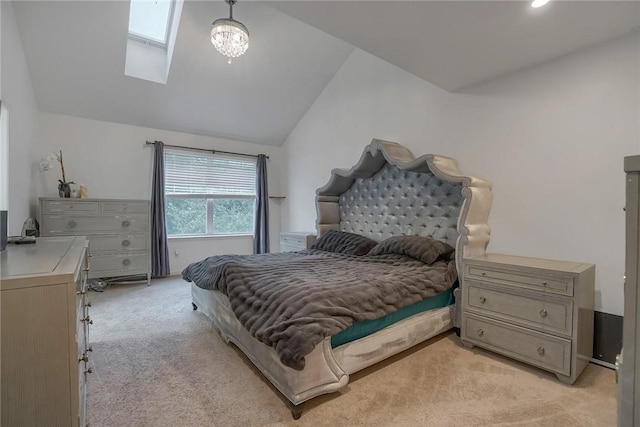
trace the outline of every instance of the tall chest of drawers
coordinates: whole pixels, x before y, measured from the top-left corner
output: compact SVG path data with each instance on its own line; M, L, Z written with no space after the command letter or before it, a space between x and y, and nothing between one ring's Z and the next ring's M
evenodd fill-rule
M86 426L86 375L91 373L90 360L92 349L87 341L90 320L86 289L86 279L89 266L86 248L87 243L85 237L64 237L60 238L39 238L33 245L8 245L5 251L0 252L0 295L1 355L0 426L61 426L82 427Z
M149 283L151 273L150 242L150 202L146 200L40 198L40 224L41 236L63 236L80 235L87 236L90 242L91 264L90 278L98 278L145 275Z
M467 347L479 346L552 372L564 383L573 384L593 355L593 331L595 266L591 264L529 258L495 254L487 254L481 257L465 258L463 264L462 320L461 339Z

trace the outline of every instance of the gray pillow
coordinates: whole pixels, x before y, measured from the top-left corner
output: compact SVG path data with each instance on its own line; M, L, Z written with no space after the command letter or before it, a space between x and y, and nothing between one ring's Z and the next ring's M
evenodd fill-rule
M346 254L359 255L364 255L368 253L370 249L374 247L377 243L376 241L364 236L352 233L334 230L330 230L321 236L310 248L313 249Z
M422 261L427 264L431 264L440 259L451 259L455 249L447 243L427 237L415 236L394 236L384 240L371 249L368 255L397 254L406 255Z

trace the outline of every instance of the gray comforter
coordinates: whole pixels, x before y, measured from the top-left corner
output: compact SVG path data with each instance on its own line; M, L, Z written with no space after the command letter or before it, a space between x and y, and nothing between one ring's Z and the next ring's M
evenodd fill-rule
M454 262L440 259L429 265L408 255L391 254L356 256L316 250L297 252L243 256L233 255L214 256L188 266L183 272L183 278L202 288L220 291L228 297L234 313L244 327L258 340L275 348L283 364L298 370L304 369L306 355L324 338L335 334L359 321L375 319L449 289L457 277Z

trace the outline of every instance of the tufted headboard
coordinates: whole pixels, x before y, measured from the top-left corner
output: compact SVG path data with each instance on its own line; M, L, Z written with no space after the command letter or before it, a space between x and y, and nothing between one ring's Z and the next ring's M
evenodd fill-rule
M339 196L340 230L363 235L379 241L389 236L408 235L417 235L429 237L444 241L455 247L458 236L457 222L463 201L461 184L442 180L429 172L423 173L404 171L397 166L386 163L376 174L369 178L357 178L350 188Z
M485 180L465 175L458 170L456 161L452 158L427 154L415 159L408 149L396 143L374 139L365 149L358 163L349 170L334 169L327 184L316 191L317 226L318 236L329 230L341 230L363 235L379 241L394 235L417 235L430 237L447 242L456 248L456 263L458 271L462 271L462 257L484 254L488 242L490 231L487 222L492 200L491 183Z

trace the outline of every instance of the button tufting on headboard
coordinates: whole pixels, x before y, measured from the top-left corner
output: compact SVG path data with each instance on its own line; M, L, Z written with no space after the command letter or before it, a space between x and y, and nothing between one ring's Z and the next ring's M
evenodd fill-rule
M424 173L401 171L398 167L388 164L369 179L357 178L349 189L339 196L340 230L361 234L379 240L395 235L414 234L431 237L445 241L454 246L458 235L457 228L457 221L463 201L461 184L445 182L428 171Z

